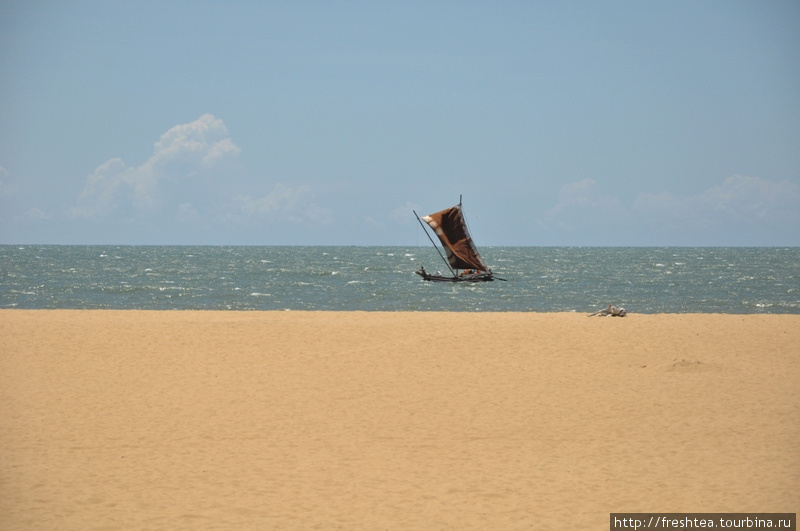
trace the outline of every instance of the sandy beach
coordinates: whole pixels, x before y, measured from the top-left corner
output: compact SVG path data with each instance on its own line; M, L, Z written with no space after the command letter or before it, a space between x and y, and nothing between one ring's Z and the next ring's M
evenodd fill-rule
M609 512L798 512L800 498L800 315L632 315L616 318L557 313L260 312L0 310L0 530L291 529L608 529Z

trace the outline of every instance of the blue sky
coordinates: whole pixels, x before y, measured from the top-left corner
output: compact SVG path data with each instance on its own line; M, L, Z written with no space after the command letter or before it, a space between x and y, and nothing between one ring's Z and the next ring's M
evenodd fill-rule
M460 194L477 245L800 245L800 3L795 1L547 2L386 2L0 1L0 244L428 245L411 210L428 214L456 203Z

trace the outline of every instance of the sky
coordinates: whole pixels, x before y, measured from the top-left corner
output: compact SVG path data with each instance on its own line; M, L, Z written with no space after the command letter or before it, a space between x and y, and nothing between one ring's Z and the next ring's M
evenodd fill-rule
M792 0L592 1L225 1L86 1L0 0L0 244L205 245L430 245L413 213L428 214L462 202L477 246L800 246L800 2Z

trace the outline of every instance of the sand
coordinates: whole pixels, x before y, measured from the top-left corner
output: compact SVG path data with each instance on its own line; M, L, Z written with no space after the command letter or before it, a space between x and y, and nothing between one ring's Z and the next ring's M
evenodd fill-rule
M587 317L583 314L489 313L43 311L0 310L0 530L289 529L608 529L610 511L797 512L800 502L800 315L629 315L625 318Z

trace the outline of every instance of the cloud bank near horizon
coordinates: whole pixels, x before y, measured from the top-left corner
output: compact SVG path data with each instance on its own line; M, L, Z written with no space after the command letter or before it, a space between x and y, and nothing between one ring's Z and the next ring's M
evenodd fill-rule
M149 242L157 226L160 241L180 243L191 233L194 243L214 233L212 243L230 241L272 244L274 235L280 235L279 243L325 244L315 239L313 228L328 227L329 233L351 241L337 240L331 244L375 244L373 234L385 234L401 243L413 222L410 212L421 207L404 197L369 198L385 207L379 211L365 210L353 228L336 215L336 198L330 194L318 200L319 191L311 184L246 178L240 159L242 150L234 141L223 120L207 113L192 121L169 128L153 145L153 153L139 165L130 165L116 157L97 166L64 214L33 204L15 218L15 223L35 225L80 223L80 235L93 227L106 238L140 229L141 239ZM515 227L537 226L534 241L529 233L511 232L500 245L742 245L800 245L800 185L787 180L778 182L762 177L732 175L718 185L692 194L678 194L661 191L641 191L626 201L595 178L585 178L562 186L549 209L523 214L527 219L516 219ZM0 199L5 203L18 200L21 194L10 172L0 166Z
M731 241L720 241L726 235L744 234L757 239L759 231L766 236L761 243L751 241L753 245L781 245L768 235L790 233L800 225L800 185L786 180L778 182L758 177L734 175L725 179L722 184L693 194L680 195L667 192L640 192L631 203L625 203L620 198L606 192L594 178L587 178L561 187L556 205L544 212L540 220L543 226L573 234L581 232L596 236L603 231L610 235L619 234L624 238L637 239L639 245L648 244L646 240L658 241L658 236L689 245L732 245ZM797 245L800 241L796 239L791 245ZM707 243L714 238L717 243ZM698 238L706 243L697 243Z
M692 227L707 228L747 223L771 226L778 229L800 228L800 186L787 180L776 182L763 178L739 175L726 178L722 185L713 187L698 194L681 196L668 193L644 193L639 195L633 206L634 211L641 215L647 215L653 223L679 224L690 223Z
M234 144L222 120L207 113L194 122L178 125L165 132L154 146L153 154L141 165L129 166L119 158L113 158L100 165L87 179L86 184L70 212L73 217L97 220L111 215L121 210L128 214L152 215L163 209L173 207L168 201L176 198L167 197L168 190L178 184L190 188L202 185L222 169L231 167L242 151Z
M119 217L133 220L164 216L179 222L192 223L242 224L249 219L262 219L277 216L292 223L330 223L331 212L314 204L312 189L307 184L293 188L277 182L268 194L255 197L251 194L233 194L232 180L240 169L237 161L242 150L233 141L223 121L210 114L205 114L193 122L176 125L163 134L154 145L153 154L143 163L137 166L129 166L119 158L113 158L100 165L87 179L84 187L70 211L70 217L98 222Z

